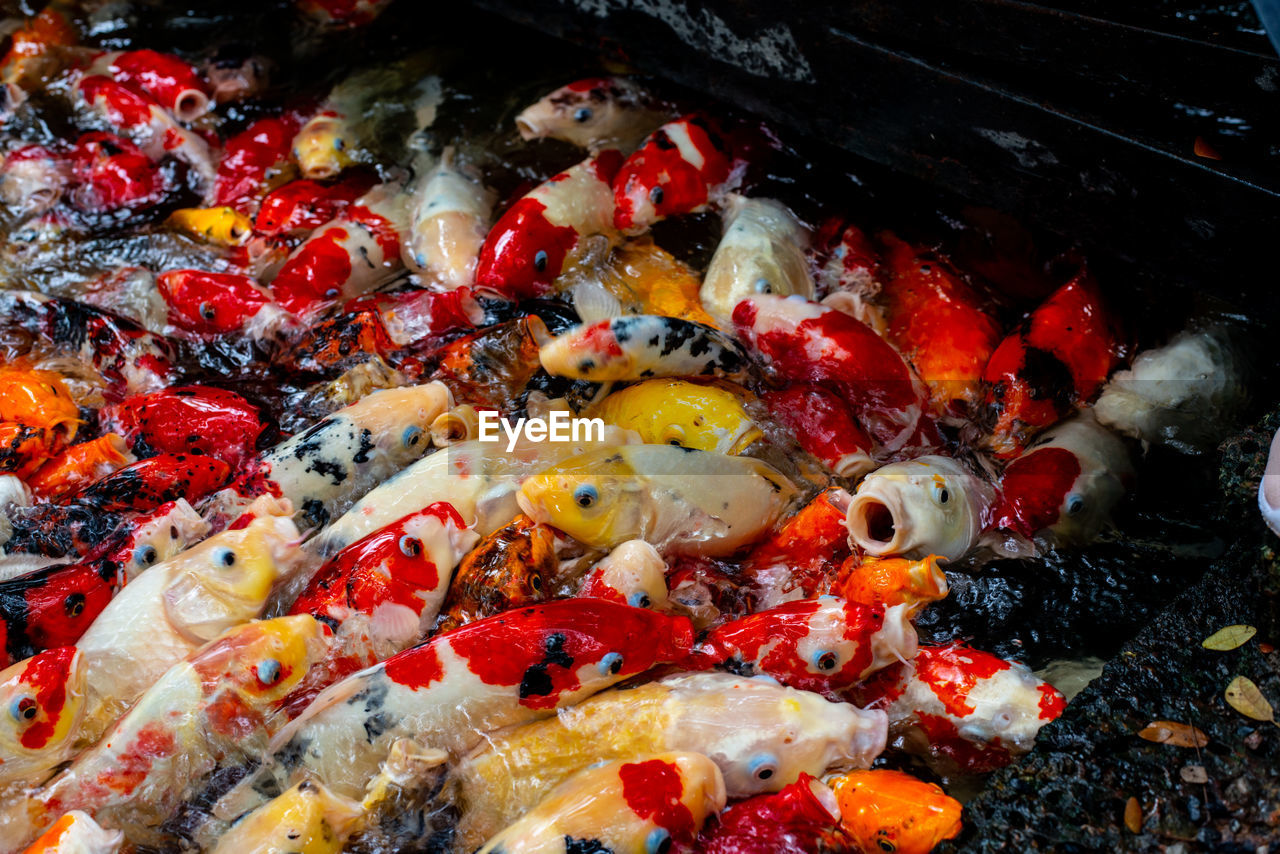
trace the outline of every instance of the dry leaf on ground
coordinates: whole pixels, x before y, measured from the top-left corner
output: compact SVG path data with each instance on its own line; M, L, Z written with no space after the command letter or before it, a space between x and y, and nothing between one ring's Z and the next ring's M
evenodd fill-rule
M1225 699L1236 710L1246 716L1256 720L1276 723L1273 709L1270 703L1263 695L1255 683L1243 676L1237 676L1228 686L1225 692Z
M1154 721L1138 733L1139 737L1149 741L1180 747L1192 748L1203 747L1209 743L1209 738L1205 733L1194 727L1183 723L1170 721Z
M1230 625L1216 632L1202 642L1202 646L1208 649L1220 651L1228 651L1238 648L1250 640L1258 632L1255 627L1248 625Z

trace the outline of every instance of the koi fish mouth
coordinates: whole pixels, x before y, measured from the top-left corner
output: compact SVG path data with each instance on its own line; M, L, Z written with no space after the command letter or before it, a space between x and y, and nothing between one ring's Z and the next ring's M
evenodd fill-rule
M537 123L521 115L516 118L515 123L518 131L522 139L527 140L537 139L541 134L541 129Z
M849 504L846 521L852 540L867 553L877 556L901 553L907 536L904 526L906 521L904 509L891 495L883 495L865 491L855 496Z

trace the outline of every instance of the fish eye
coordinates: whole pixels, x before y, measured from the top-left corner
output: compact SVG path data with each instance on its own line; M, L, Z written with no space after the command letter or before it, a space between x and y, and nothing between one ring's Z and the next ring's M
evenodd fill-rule
M882 836L877 839L877 845L880 850L886 852L896 852L896 845L892 840Z
M73 593L64 599L64 608L67 615L73 618L78 617L84 610L86 602L86 596L82 593Z
M573 496L575 503L580 507L585 509L591 507L597 502L599 495L595 487L590 485L581 485L575 489Z
M753 287L756 293L765 294L769 294L773 292L772 286L769 280L766 278L761 277L754 282Z
M655 207L662 205L664 198L664 192L662 186L655 186L650 190L649 197L650 201Z
M29 695L24 695L14 699L11 703L10 708L10 712L15 721L22 723L33 720L38 715L38 706L35 699Z
M656 828L649 833L646 842L646 854L667 854L670 850L673 844L669 831L663 828Z
M610 652L603 657L599 663L598 667L601 675L617 675L621 671L623 664L623 657L620 653L614 652Z
M283 671L280 662L275 659L265 659L259 663L256 669L256 675L259 682L265 686L270 686L275 684L281 679Z
M778 759L773 753L762 753L756 755L749 761L748 768L753 777L760 781L766 781L774 777L778 769Z
M407 535L401 537L399 541L399 546L401 553L408 557L416 557L422 554L423 548L420 540Z
M234 565L236 561L235 553L232 549L225 547L220 547L214 550L213 559L215 565L221 565L225 567L230 567Z
M949 503L951 496L949 489L945 486L941 485L935 485L933 492L934 500L940 505L945 505Z
M584 123L590 120L593 116L593 112L591 108L587 107L580 107L575 112L573 117L575 122Z
M1068 514L1074 516L1079 514L1085 510L1085 501L1082 495L1077 494L1073 494L1068 496L1066 503L1066 510Z
M209 321L214 321L216 318L216 312L213 306L206 302L201 304L198 309L202 318Z
M812 658L812 662L817 669L824 671L831 671L835 669L838 663L838 656L832 651L820 650L815 652Z
M416 447L421 440L423 432L421 428L415 425L407 427L402 434L402 443L407 447L411 448Z
M543 584L542 578L536 574L530 577L530 585L534 591L541 591Z
M540 273L545 271L547 267L549 258L547 252L544 250L540 250L535 254L533 263L536 271Z
M644 591L638 591L631 594L628 598L628 604L633 607L644 608L649 608L651 604L651 599Z
M150 566L156 561L158 554L156 550L153 546L148 544L139 546L135 551L133 557L135 563L141 566Z

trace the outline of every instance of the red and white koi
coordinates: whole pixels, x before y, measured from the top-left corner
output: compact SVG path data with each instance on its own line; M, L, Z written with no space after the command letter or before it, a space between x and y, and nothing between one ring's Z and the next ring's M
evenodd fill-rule
M156 286L168 309L168 322L172 326L201 338L208 338L240 332L256 339L265 339L289 321L289 314L274 302L271 294L252 277L242 274L187 269L164 272L156 277Z
M57 766L74 755L75 737L85 711L86 671L82 656L72 645L46 650L0 671L0 790L37 785Z
M607 150L554 176L512 204L491 229L480 252L475 278L478 290L512 300L543 296L553 292L555 280L585 247L587 237L603 235L610 244L617 238L613 224L614 202L612 182L622 162L622 156L615 150Z
M530 811L484 844L477 854L569 854L585 850L620 852L661 852L689 847L706 821L722 809L726 801L724 782L716 763L699 753L661 753L632 761L614 761L583 770L554 789Z
M888 712L892 734L899 737L913 728L922 731L927 743L925 757L945 764L951 772L981 773L1005 765L1012 757L1030 750L1041 727L1060 716L1067 702L1053 686L1035 677L1026 666L957 644L938 647L921 647L913 661L885 669L851 692L852 698ZM902 738L901 746L916 753L920 748L911 738Z
M438 165L424 176L419 187L415 190L411 210L409 235L402 247L403 261L419 273L427 284L447 291L475 284L478 260L492 221L495 193L484 186L476 169L458 161L453 148L445 150Z
M254 456L258 438L266 426L257 407L235 392L213 387L192 385L171 387L151 394L131 396L118 403L108 405L98 412L101 428L121 433L138 453L184 454L203 454L223 461L237 470Z
M856 479L875 468L876 463L872 456L874 444L871 438L856 421L847 404L837 394L818 385L803 384L764 393L761 397L773 417L789 430L801 447L814 456L836 476Z
M927 390L896 351L870 328L840 311L795 297L764 295L742 300L732 309L734 327L740 339L771 367L777 378L787 383L805 383L821 386L843 397L858 422L876 442L878 450L891 453L918 446L936 446L941 440L928 413Z
M759 611L715 628L697 648L691 661L699 666L716 666L741 675L767 675L790 687L829 695L848 687L890 664L912 659L917 649L917 636L905 606L869 606L845 601L831 595L816 599L802 600Z
M227 139L223 147L223 155L217 167L213 200L215 204L233 207L246 214L268 191L273 181L287 173L292 141L300 126L301 119L294 112L286 112L278 116L269 116L255 120L243 130Z
M702 211L721 194L730 177L734 157L721 132L706 116L694 114L667 123L653 132L623 164L614 180L614 225L620 232L636 234L648 230L653 224L669 217Z
M124 834L120 831L103 828L87 813L77 810L73 810L66 813L26 849L22 854L117 854L124 841Z
M400 653L329 688L273 740L274 761L287 776L309 775L339 794L358 798L394 740L406 737L457 756L475 745L493 730L546 717L611 685L663 663L682 661L693 641L693 629L687 620L595 599L571 599L537 605L475 622Z
M1091 412L1085 411L1077 416L1049 429L1032 442L1024 452L1007 465L998 486L999 500L995 507L992 526L1028 539L1044 537L1056 545L1082 545L1091 542L1110 521L1110 514L1135 476L1127 448L1120 439L1098 423Z
M180 122L190 122L207 112L210 106L208 86L195 68L175 55L148 49L105 53L95 58L89 66L88 73L109 75L118 82L153 99Z
M995 499L995 489L985 480L951 457L929 455L881 467L862 480L848 508L847 523L851 542L872 556L897 556L919 559L933 554L946 561L958 560L974 548L987 525Z
M811 854L815 852L848 850L848 841L840 831L841 811L835 795L828 786L811 775L802 774L799 779L777 792L759 795L732 805L704 829L697 842L696 850L701 854Z
M304 179L291 181L270 192L262 199L254 221L254 231L270 237L288 234L303 234L342 216L347 207L372 189L376 181L371 173L361 170L353 170L335 183L323 184Z
M601 382L667 377L718 376L731 379L743 379L749 368L749 362L741 346L726 334L700 323L657 315L631 315L572 328L543 345L538 356L543 368L553 375Z
M665 576L667 565L653 545L641 540L629 540L618 545L607 556L596 563L583 578L576 594L581 597L601 598L624 603L634 607L649 608L659 611L666 610L669 593Z
M633 81L623 77L584 78L555 90L521 112L514 121L521 137L526 140L546 138L557 139L587 149L593 154L612 147L628 153L670 116L669 110Z
M771 199L752 199L736 195L729 198L725 208L724 234L707 269L700 292L702 306L721 325L728 328L736 306L743 300L763 295L815 297L815 289L806 256L809 239L808 231L784 205Z

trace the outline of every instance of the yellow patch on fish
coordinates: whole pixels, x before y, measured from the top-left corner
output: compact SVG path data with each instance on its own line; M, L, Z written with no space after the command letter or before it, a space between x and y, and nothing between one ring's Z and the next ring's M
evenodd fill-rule
M331 792L322 785L304 780L239 820L219 841L213 854L243 854L248 851L263 854L338 854L362 813L356 802Z
M642 382L613 393L583 414L593 417L599 417L611 424L636 431L645 443L672 445L731 455L739 454L763 435L743 406L742 399L748 392L730 384L700 384L677 379L654 379Z
M253 232L253 225L249 218L230 207L214 207L210 208L185 208L174 211L169 218L169 224L176 229L202 241L227 246L239 246L247 242Z

